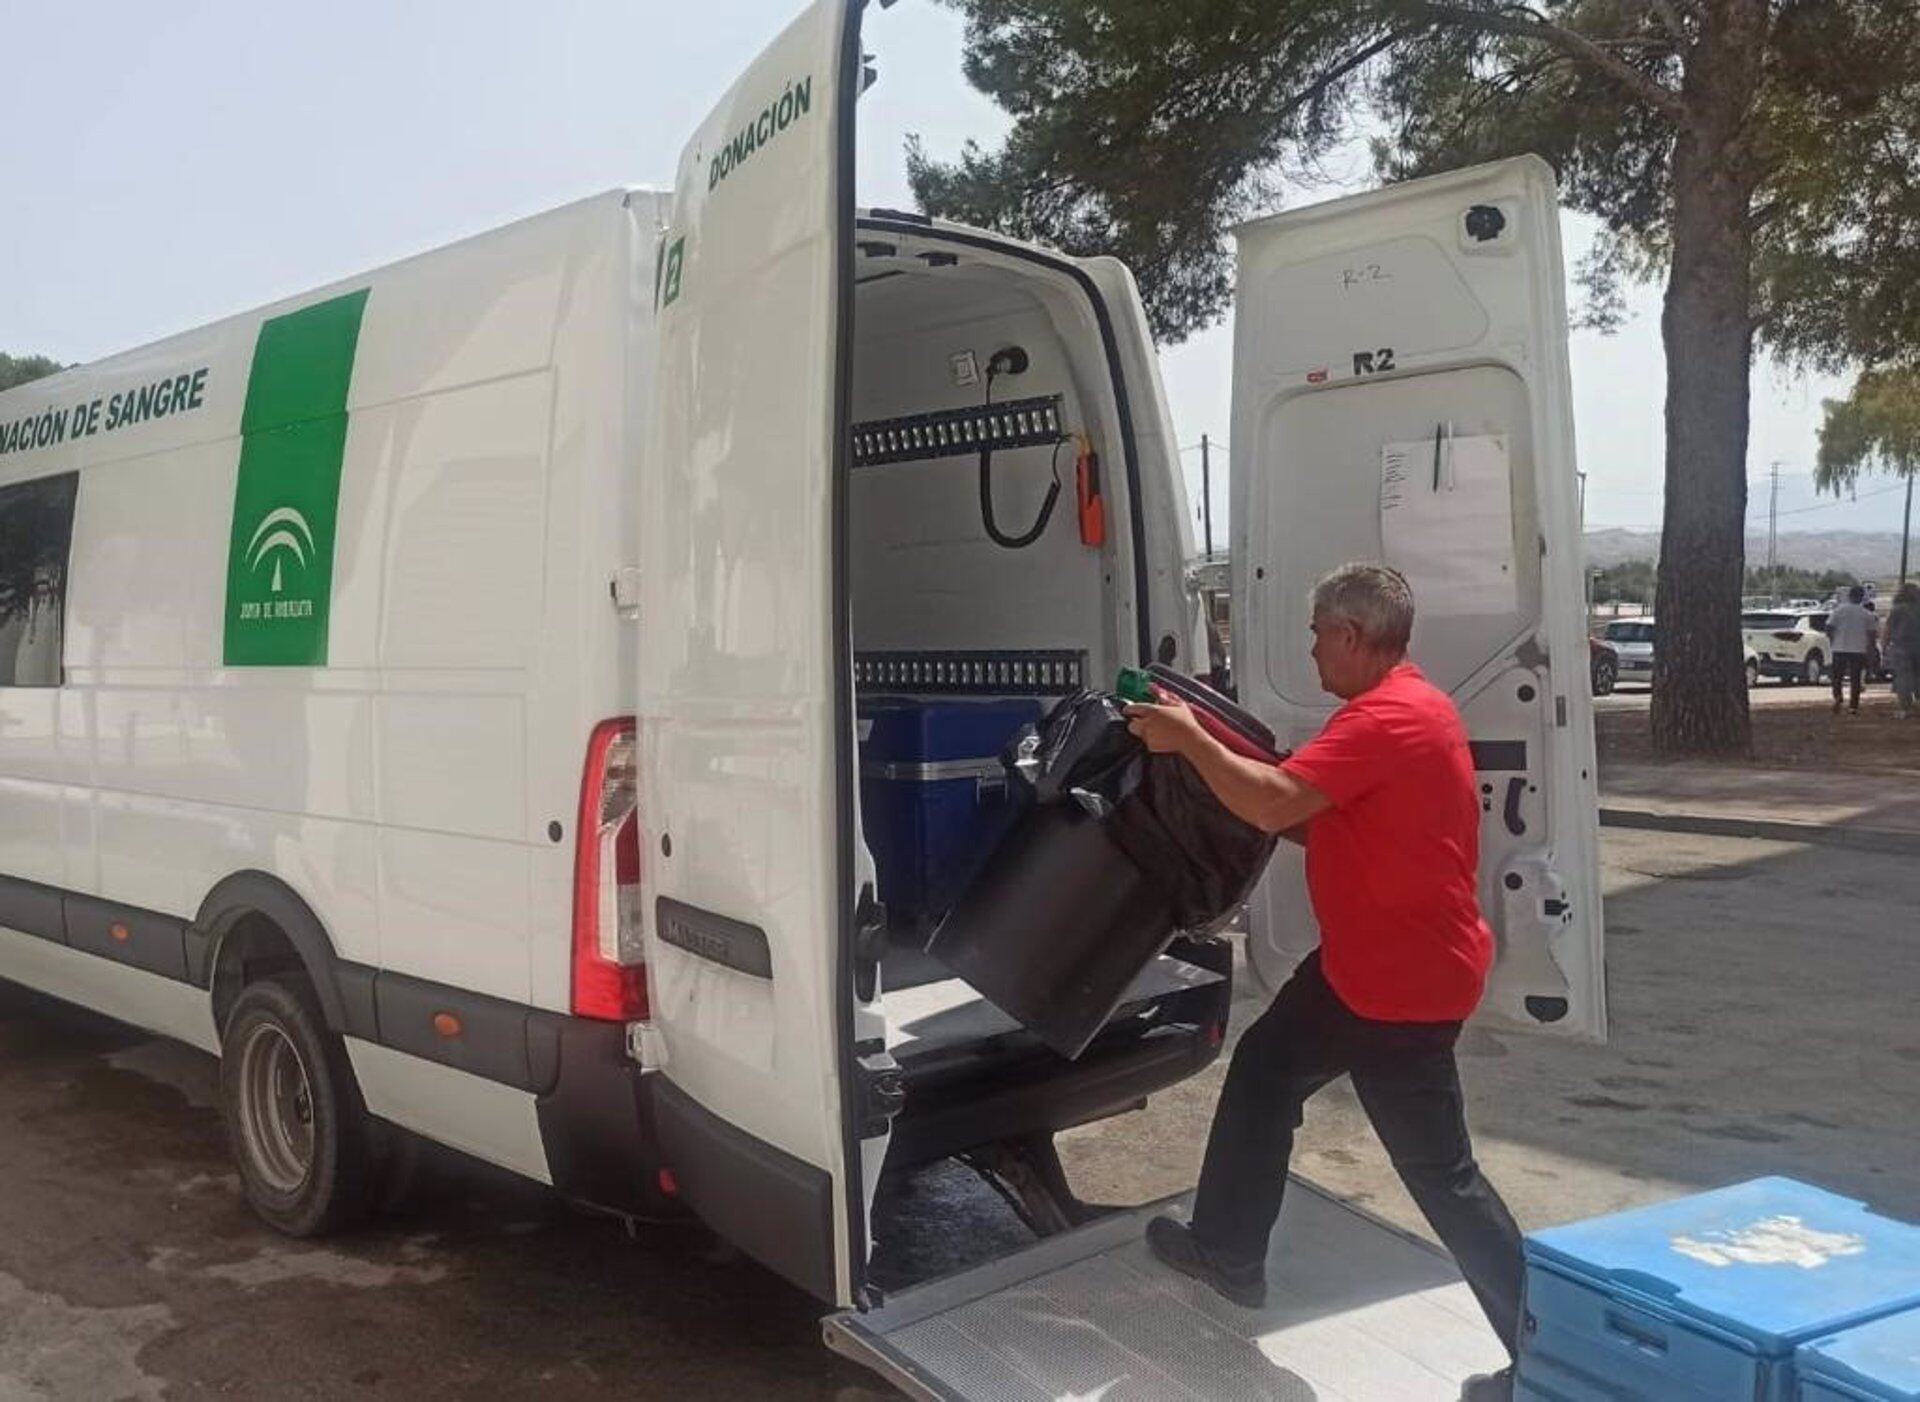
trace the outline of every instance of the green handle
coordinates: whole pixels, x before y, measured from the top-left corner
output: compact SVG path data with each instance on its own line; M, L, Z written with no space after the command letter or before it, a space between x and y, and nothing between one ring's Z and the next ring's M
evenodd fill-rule
M1123 667L1119 672L1115 688L1116 694L1124 700L1133 703L1150 703L1154 700L1151 679L1147 672L1139 668Z

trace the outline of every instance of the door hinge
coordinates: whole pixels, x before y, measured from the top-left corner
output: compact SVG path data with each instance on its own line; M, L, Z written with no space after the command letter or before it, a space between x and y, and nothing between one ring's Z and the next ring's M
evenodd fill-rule
M871 1139L888 1133L891 1121L901 1110L905 1101L904 1077L898 1064L890 1054L883 1050L858 1057L857 1063L860 1085L858 1089L861 1124L859 1138Z
M876 895L874 883L866 882L862 886L856 905L854 951L856 959L870 963L880 963L886 951L888 939L888 921L886 908Z

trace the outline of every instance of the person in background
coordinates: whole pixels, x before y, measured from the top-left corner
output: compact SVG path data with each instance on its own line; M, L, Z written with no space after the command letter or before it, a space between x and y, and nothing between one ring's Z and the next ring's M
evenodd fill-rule
M1892 673L1897 718L1920 716L1920 584L1906 582L1896 591L1885 625L1882 646L1886 663Z
M1252 825L1305 844L1307 882L1322 941L1237 1044L1214 1117L1189 1224L1162 1215L1147 1225L1147 1245L1161 1261L1247 1308L1265 1303L1268 1241L1278 1219L1294 1137L1307 1099L1347 1073L1395 1168L1460 1269L1510 1355L1518 1346L1523 1268L1521 1237L1513 1218L1474 1160L1454 1051L1462 1026L1482 997L1495 946L1478 904L1479 799L1467 732L1451 700L1406 659L1415 603L1405 577L1383 565L1349 564L1322 578L1313 592L1313 652L1322 688L1344 702L1316 738L1278 766L1236 756L1208 734L1176 698L1127 708L1133 730L1153 752L1183 755L1225 807ZM1472 1380L1463 1396L1478 1400L1511 1397L1511 1369Z
M1832 712L1839 715L1843 704L1843 685L1850 679L1850 712L1858 714L1868 655L1877 631L1875 615L1864 605L1865 589L1856 584L1848 590L1848 600L1832 610L1828 617L1826 629L1832 648Z

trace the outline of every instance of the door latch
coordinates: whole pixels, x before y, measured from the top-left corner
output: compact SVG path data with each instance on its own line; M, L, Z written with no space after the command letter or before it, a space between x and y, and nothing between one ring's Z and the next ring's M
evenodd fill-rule
M636 615L640 607L641 575L639 568L624 565L616 570L609 580L609 592L614 608L622 614Z
M868 963L878 963L884 958L888 941L888 919L886 906L877 898L873 882L865 882L862 886L856 905L854 951L856 959Z

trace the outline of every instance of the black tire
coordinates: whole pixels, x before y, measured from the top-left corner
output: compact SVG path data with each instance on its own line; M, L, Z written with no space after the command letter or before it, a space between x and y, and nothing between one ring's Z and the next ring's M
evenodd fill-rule
M1602 658L1595 661L1592 667L1592 691L1595 696L1608 696L1614 691L1617 680L1617 664L1610 659Z
M1746 682L1748 689L1757 688L1760 682L1761 676L1759 665L1757 661L1749 661L1745 664Z
M1818 686L1825 680L1824 659L1820 652L1814 650L1803 660L1801 679L1807 685Z
M369 1211L375 1178L367 1115L341 1039L328 1030L306 979L283 974L244 987L228 1016L222 1037L221 1104L230 1146L250 1206L271 1227L293 1237L315 1237L344 1229L363 1219Z

